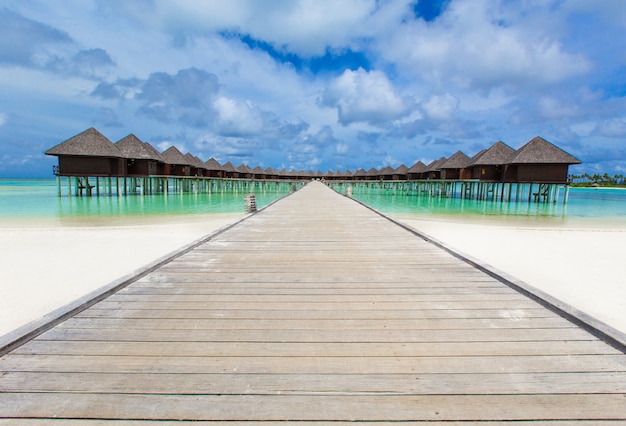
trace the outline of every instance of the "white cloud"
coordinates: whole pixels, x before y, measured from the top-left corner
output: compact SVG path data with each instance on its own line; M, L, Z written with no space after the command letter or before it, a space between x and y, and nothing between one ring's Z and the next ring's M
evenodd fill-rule
M327 46L346 46L354 38L368 33L368 27L363 25L370 15L376 11L377 4L376 0L345 0L339 1L297 0L278 0L268 1L246 0L231 0L227 2L213 2L186 0L155 0L151 2L137 2L117 1L112 4L108 0L101 2L103 7L129 17L145 25L176 34L204 34L209 32L229 30L240 32L273 44L279 49L284 47L305 56L323 55Z
M216 128L217 132L223 135L234 136L243 136L256 134L262 130L263 126L263 120L261 112L249 101L242 102L222 96L215 98L213 106L217 112Z
M588 72L592 66L583 55L566 52L558 39L558 34L549 33L551 26L559 27L557 23L541 16L542 12L551 17L547 8L534 8L512 5L506 9L500 0L457 0L451 2L445 13L434 22L410 21L401 25L386 38L382 38L378 46L379 53L388 60L398 64L404 72L442 86L453 83L460 87L489 89L503 85L543 85L562 81L567 78Z
M347 70L340 76L331 82L323 94L322 103L326 106L337 108L339 122L344 125L356 122L366 122L372 124L376 124L399 118L410 113L410 103L408 99L404 99L399 96L385 74L379 71L372 71L368 72L360 68L355 71Z
M338 143L335 148L336 154L340 155L344 155L349 153L349 147L347 144L343 143Z
M2 126L6 123L8 119L8 115L5 113L0 113L0 126Z
M557 99L549 97L544 97L539 100L539 107L541 112L544 117L551 119L559 119L569 117L573 117L578 114L578 110L577 105L567 104Z
M457 98L447 92L446 94L440 96L436 94L420 104L422 107L426 115L430 118L438 120L445 120L450 119L458 108L459 103Z
M598 134L602 136L610 137L615 138L621 138L626 137L626 119L613 119L611 120L605 120L598 123L593 131L594 134Z

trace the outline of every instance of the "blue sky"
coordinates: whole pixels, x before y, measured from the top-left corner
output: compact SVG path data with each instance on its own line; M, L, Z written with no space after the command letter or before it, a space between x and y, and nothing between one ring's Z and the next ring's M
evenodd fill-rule
M517 149L538 134L584 161L571 172L626 173L626 9L622 0L441 0L437 1L363 0L231 0L227 1L159 0L0 0L0 177L51 177L56 158L44 156L43 151L92 126L114 142L131 133L163 150L172 145L202 158L255 166L323 171L406 165L451 155L459 149L470 156L500 140Z

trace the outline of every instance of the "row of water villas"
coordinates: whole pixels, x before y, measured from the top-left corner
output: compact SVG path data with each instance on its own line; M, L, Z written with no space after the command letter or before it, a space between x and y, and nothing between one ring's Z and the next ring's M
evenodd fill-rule
M95 129L91 128L48 150L46 154L58 157L58 166L53 167L57 178L59 195L63 195L61 177L66 177L69 195L117 195L199 191L212 192L222 191L247 192L294 189L313 179L323 180L336 188L347 192L376 191L406 195L466 198L480 200L557 202L563 188L563 202L567 201L569 164L581 164L579 160L541 137L536 137L516 150L500 141L470 157L459 150L448 158L443 156L427 165L419 161L409 167L402 165L396 168L390 168L337 172L291 171L257 167L252 169L246 165L234 166L229 162L221 166L213 157L205 162L190 153L184 154L173 146L162 152L131 134L114 143Z

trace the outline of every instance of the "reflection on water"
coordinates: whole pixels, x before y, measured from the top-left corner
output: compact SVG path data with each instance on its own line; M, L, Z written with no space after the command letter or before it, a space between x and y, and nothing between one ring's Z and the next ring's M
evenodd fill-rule
M245 208L244 197L247 193L177 193L145 195L75 197L66 195L62 197L57 196L56 180L16 180L0 179L0 217L11 218L39 218L43 219L96 221L148 217L209 214L222 213L243 213ZM257 206L262 207L289 193L287 188L283 192L267 191L256 191Z
M177 193L148 195L73 197L67 196L57 197L56 180L21 180L0 179L0 218L40 218L60 220L129 220L133 218L145 217L202 215L220 213L243 213L245 206L244 199L245 193ZM509 220L513 219L557 221L575 219L626 221L626 190L620 189L586 188L570 188L568 204L553 203L482 201L454 198L393 194L389 191L361 188L353 193L354 198L383 212L394 214L404 214L455 218L461 215L466 218ZM262 207L290 192L286 187L284 192L256 192L257 206ZM564 199L561 192L560 200Z
M383 212L391 214L408 214L412 215L446 217L454 218L459 216L490 219L496 218L506 220L518 219L533 220L542 220L547 219L553 221L576 219L590 219L618 221L626 221L626 189L580 188L570 188L567 204L562 203L565 191L561 190L559 201L555 203L531 202L524 201L516 202L464 199L458 196L454 197L431 197L427 195L409 195L376 188L360 188L352 192L354 198Z

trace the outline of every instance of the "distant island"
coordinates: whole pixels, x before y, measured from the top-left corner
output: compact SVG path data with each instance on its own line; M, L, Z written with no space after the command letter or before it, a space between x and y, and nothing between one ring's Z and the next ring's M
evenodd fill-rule
M570 175L571 187L622 187L626 188L626 180L623 174L615 174L612 176L606 173L602 174L603 175L597 174L590 175L586 173L579 175Z

